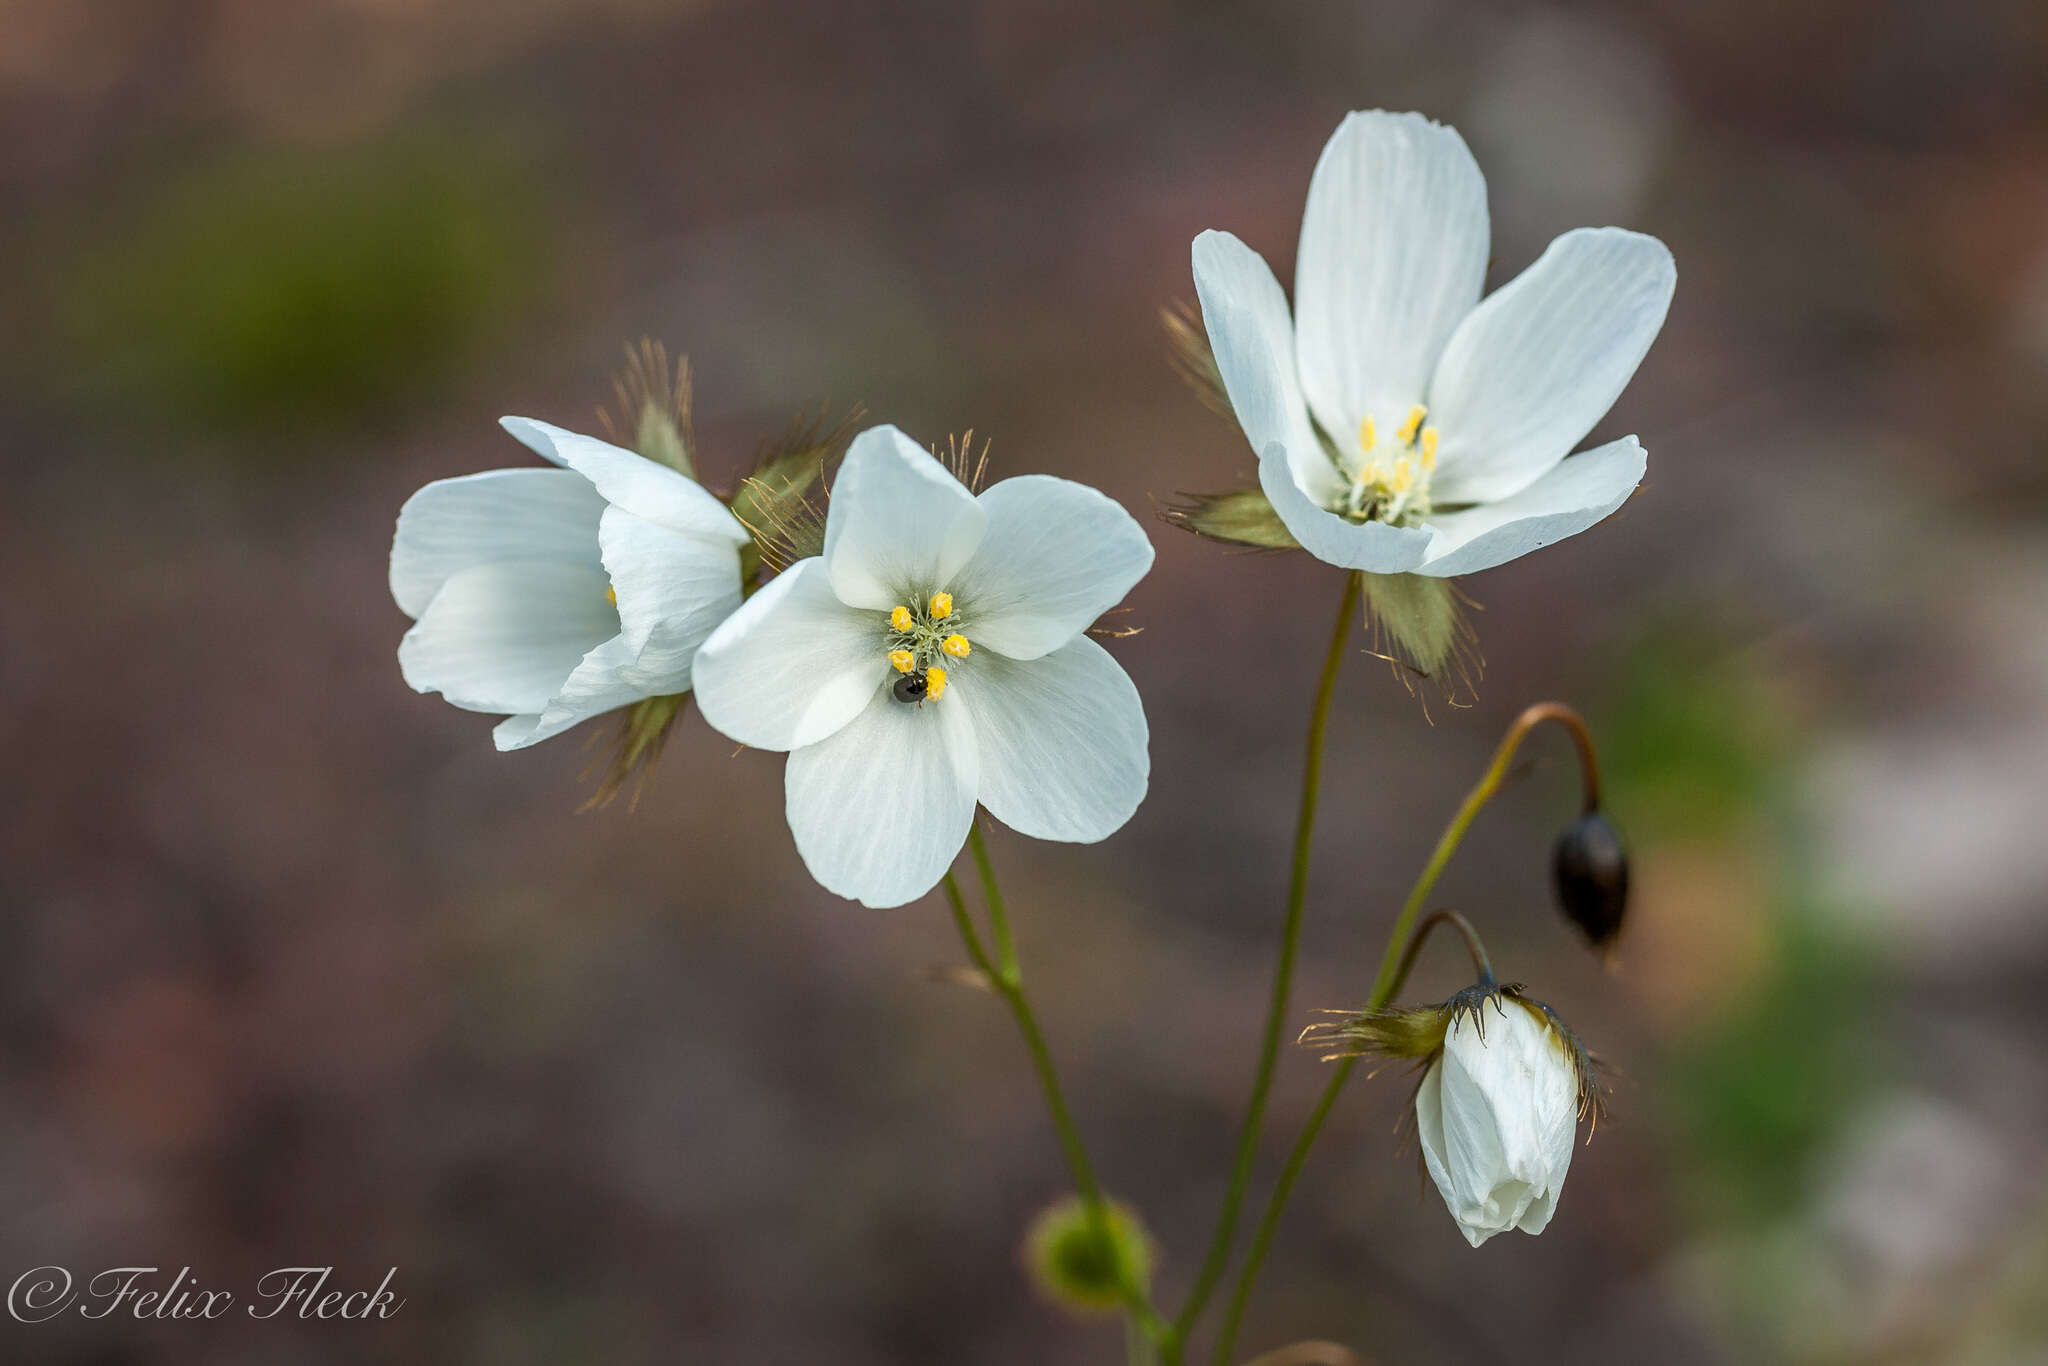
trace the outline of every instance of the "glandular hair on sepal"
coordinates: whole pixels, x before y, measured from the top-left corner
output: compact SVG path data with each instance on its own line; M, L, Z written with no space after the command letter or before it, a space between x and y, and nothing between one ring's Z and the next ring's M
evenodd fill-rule
M1168 524L1204 537L1259 550L1299 549L1299 544L1281 520L1262 489L1255 488L1212 493L1181 493L1176 501L1157 505L1158 516Z
M822 553L825 519L812 491L822 485L829 463L844 452L845 446L866 411L857 404L843 418L827 426L825 405L821 403L798 415L781 438L764 446L751 470L743 476L727 501L734 514L752 535L752 543L742 551L742 582L750 593L755 586L764 564L773 575L800 560Z
M697 480L692 421L692 376L687 356L678 356L672 366L662 343L643 338L637 346L627 345L625 369L614 379L614 407L599 409L598 420L606 439Z
M1433 683L1453 707L1467 704L1484 667L1466 611L1473 605L1452 579L1412 574L1381 575L1361 572L1366 619L1373 631L1376 652L1391 646L1392 654L1383 653L1412 691L1417 680Z
M1580 1118L1605 1113L1597 1076L1598 1064L1571 1029L1547 1004L1527 997L1520 983L1499 984L1485 979L1436 1004L1365 1012L1324 1011L1335 1018L1308 1026L1297 1042L1321 1053L1325 1062L1357 1057L1409 1061L1424 1069L1441 1055L1447 1035L1461 1021L1475 1029L1483 1043L1494 1020L1509 1009L1525 1009L1538 1016L1551 1031L1573 1067L1578 1086Z
M628 810L635 808L672 730L689 704L690 693L646 697L617 713L619 719L604 756L585 778L596 776L598 788L584 804L584 811L607 806L630 785Z
M1183 301L1161 310L1161 322L1167 336L1175 370L1196 394L1205 407L1221 416L1235 420L1234 411L1205 330L1193 305Z

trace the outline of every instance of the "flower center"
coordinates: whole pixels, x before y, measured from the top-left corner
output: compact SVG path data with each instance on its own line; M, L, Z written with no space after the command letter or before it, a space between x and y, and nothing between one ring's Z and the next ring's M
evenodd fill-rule
M1427 407L1413 404L1386 447L1380 446L1375 422L1369 415L1361 420L1357 436L1357 454L1348 461L1339 461L1351 483L1335 510L1355 521L1380 521L1398 525L1413 524L1431 512L1429 489L1440 439L1437 427L1424 425Z
M971 654L971 644L962 631L963 621L950 593L943 590L932 593L921 611L902 604L891 609L885 636L888 660L900 676L894 686L894 696L900 701L915 703L942 698L948 686L948 669L944 661L963 661Z

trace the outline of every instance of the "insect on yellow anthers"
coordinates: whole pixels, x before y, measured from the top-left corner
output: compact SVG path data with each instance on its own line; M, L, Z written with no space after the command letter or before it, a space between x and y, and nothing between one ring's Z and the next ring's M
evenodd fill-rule
M1440 434L1436 426L1424 427L1420 434L1421 463L1424 471L1431 471L1435 468Z
M932 595L929 601L929 616L935 619L942 619L950 615L953 609L953 599L951 594L943 590Z
M905 649L896 649L888 653L889 662L901 673L908 674L915 668L915 657L912 651Z
M940 648L944 653L957 659L964 659L971 653L971 644L964 635L956 633L947 637L942 643Z
M889 618L892 628L898 632L907 632L913 624L913 616L908 606L898 605L893 608Z
M1376 443L1376 429L1373 419L1369 415L1361 419L1358 431L1359 446L1362 453L1371 453Z
M1428 411L1424 405L1416 404L1411 408L1397 431L1397 440L1404 445L1412 444Z
M926 671L927 699L936 701L943 695L947 687L947 671L942 667L934 666Z

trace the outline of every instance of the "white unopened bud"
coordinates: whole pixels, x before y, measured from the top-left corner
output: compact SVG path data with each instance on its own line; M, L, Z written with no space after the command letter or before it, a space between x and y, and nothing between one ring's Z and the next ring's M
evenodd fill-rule
M1453 1016L1440 1053L1430 1065L1415 1098L1418 1134L1429 1173L1468 1242L1475 1248L1492 1235L1514 1228L1536 1235L1549 1223L1570 1165L1585 1090L1580 1051L1565 1031L1542 1007L1502 994Z

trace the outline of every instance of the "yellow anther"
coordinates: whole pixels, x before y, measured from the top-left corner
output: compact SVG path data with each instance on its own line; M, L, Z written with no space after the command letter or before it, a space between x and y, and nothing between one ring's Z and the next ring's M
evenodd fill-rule
M1397 438L1401 444L1406 445L1413 443L1426 415L1427 410L1425 406L1419 404L1412 406L1397 432Z
M1396 461L1393 467L1391 487L1397 494L1406 492L1412 487L1414 471L1412 461L1404 455Z
M907 606L898 605L893 608L889 618L892 628L898 632L908 632L913 624L913 615Z
M608 585L606 591L606 596L610 604L615 608L618 604L618 599L615 587Z
M947 672L943 667L933 666L926 671L927 692L926 696L930 700L935 701L942 697L947 687Z
M942 591L932 595L929 601L929 615L934 619L942 619L950 615L953 609L953 599L950 593Z
M1361 420L1358 432L1359 445L1362 453L1371 453L1376 443L1376 429L1372 418L1368 415Z
M971 651L970 643L964 635L956 633L947 637L942 643L940 648L945 654L958 659L967 658Z
M1420 433L1421 443L1421 458L1422 468L1426 471L1434 470L1435 466L1440 434L1436 426L1424 427Z
M1383 477L1382 468L1378 461L1374 461L1367 464L1359 470L1355 476L1355 482L1362 486L1369 486L1380 483Z
M888 652L889 662L901 673L909 674L915 667L915 656L913 652L907 649L899 649Z

